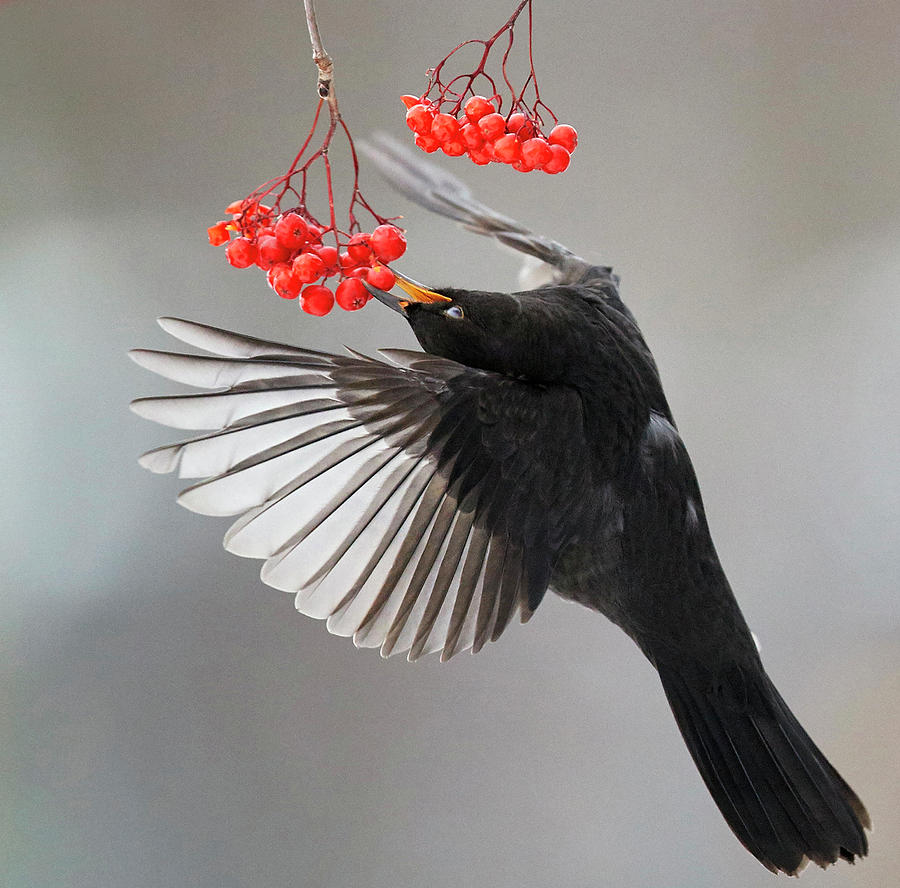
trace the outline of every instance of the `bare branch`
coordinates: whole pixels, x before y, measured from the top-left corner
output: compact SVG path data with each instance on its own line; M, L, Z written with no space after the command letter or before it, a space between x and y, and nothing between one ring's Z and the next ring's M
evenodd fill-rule
M318 69L317 93L320 98L327 100L331 117L333 123L339 119L337 99L334 87L334 69L333 60L324 48L318 28L314 0L304 0L305 13L313 52L313 59Z

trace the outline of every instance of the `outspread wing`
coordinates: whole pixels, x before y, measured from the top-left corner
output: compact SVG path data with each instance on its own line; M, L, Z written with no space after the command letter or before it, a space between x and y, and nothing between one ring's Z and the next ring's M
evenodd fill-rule
M555 555L577 517L558 505L578 500L585 482L578 474L587 463L579 397L571 390L542 388L414 351L384 351L389 363L360 355L338 356L266 342L182 320L162 319L159 324L176 338L212 354L207 356L140 350L131 353L136 363L165 377L213 392L139 399L131 407L138 415L174 427L208 432L146 453L139 462L149 470L202 479L181 493L179 503L202 514L239 516L225 536L225 547L235 554L265 560L261 576L268 585L295 594L299 611L326 621L330 632L352 637L358 646L380 647L383 656L407 650L410 659L440 650L442 659L497 639L517 611L528 620L544 595Z

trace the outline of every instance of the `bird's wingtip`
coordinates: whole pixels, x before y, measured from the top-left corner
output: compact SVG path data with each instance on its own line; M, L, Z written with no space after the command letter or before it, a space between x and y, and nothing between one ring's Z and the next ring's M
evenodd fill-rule
M145 369L153 369L149 365L153 355L158 354L152 350L140 348L134 348L127 351L127 356L135 363L139 366Z
M161 316L156 319L157 324L167 333L173 333L173 330L196 326L191 322L183 319L170 316Z

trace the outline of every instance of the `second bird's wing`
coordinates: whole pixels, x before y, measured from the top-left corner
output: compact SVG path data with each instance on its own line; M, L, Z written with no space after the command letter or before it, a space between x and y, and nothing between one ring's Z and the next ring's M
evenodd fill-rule
M375 133L360 149L395 189L425 208L459 222L468 230L492 237L502 244L533 258L544 264L548 273L546 279L529 283L528 288L551 283L561 285L613 283L617 287L618 280L611 267L595 265L581 258L559 243L532 232L523 225L476 200L463 182L385 133Z
M225 547L237 555L265 559L261 577L269 585L294 594L299 611L326 621L330 632L352 637L358 646L379 647L384 655L408 650L410 659L439 650L443 659L498 638L518 609L524 622L533 613L545 592L555 554L576 515L560 505L584 500L585 479L578 474L588 462L577 396L569 390L540 388L417 352L385 351L389 363L360 355L338 356L263 341L182 320L160 319L165 331L212 356L138 350L131 353L136 363L167 378L215 392L138 399L131 407L137 414L175 428L208 430L204 434L148 452L139 460L148 470L204 479L183 491L178 502L200 514L239 516L225 536Z

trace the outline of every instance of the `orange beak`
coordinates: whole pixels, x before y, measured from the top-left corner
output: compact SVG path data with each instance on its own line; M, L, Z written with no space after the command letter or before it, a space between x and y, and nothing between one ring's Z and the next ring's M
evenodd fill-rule
M429 289L415 281L400 274L395 271L396 281L396 285L399 287L411 297L411 301L427 303L433 303L453 300Z
M406 299L401 299L390 293L374 287L364 280L363 282L369 292L386 305L394 310L405 314L405 308L412 302L427 303L450 302L450 298L434 291L417 282L394 271L397 286L403 290L410 298Z

